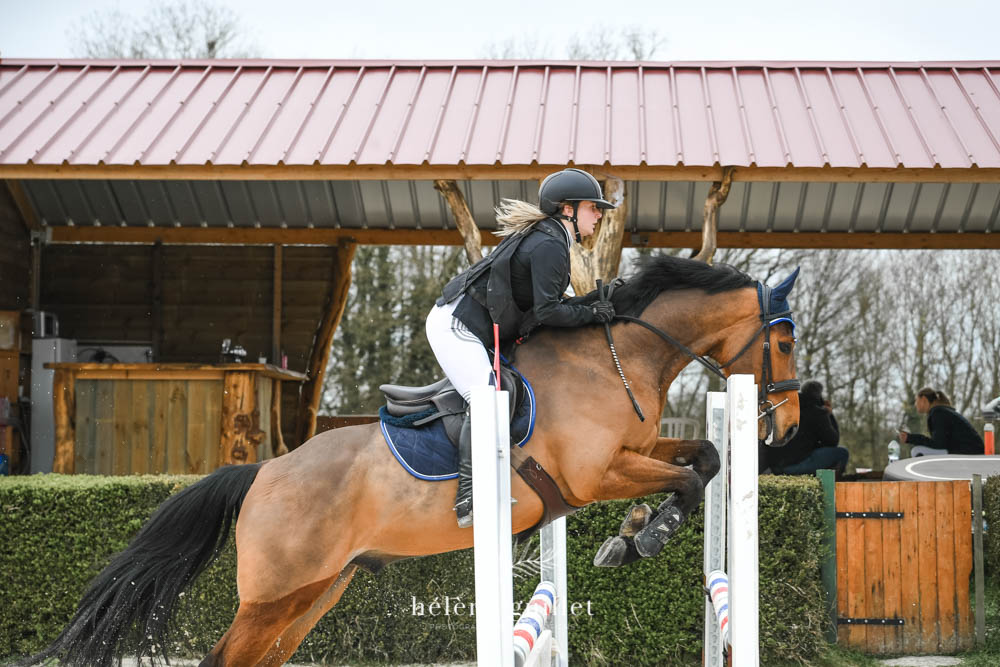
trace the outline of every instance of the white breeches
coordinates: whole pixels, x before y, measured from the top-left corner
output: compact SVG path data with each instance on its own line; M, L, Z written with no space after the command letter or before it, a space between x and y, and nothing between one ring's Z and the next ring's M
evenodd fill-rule
M467 297L463 296L450 303L433 307L426 318L426 335L436 359L447 377L466 401L470 400L472 387L489 384L492 368L489 357L481 341L462 323L453 317L453 312L462 299Z

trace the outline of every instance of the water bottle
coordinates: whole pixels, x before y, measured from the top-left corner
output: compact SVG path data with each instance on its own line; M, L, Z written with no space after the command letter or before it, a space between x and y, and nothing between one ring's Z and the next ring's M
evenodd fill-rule
M888 445L888 460L890 463L899 460L900 456L901 447L899 442L894 439Z

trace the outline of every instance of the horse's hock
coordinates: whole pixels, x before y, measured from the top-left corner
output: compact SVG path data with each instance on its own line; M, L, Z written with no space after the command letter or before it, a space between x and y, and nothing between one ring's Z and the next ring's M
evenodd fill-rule
M941 482L842 482L835 484L838 645L873 654L949 653L969 649L973 646L974 628L970 598L970 579L973 563L971 495L968 481Z

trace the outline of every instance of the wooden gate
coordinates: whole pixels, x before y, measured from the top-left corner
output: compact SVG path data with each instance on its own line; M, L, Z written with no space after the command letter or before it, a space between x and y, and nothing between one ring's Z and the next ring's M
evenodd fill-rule
M970 600L970 575L972 570L971 493L968 481L946 482L908 482L836 483L836 508L838 644L869 653L913 654L917 653L954 652L972 647L974 630Z

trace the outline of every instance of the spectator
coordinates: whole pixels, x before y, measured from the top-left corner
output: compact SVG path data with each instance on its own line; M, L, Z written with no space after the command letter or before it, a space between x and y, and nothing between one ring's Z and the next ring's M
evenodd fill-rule
M961 454L984 454L984 441L974 426L952 407L949 399L944 392L927 387L918 391L914 406L919 414L927 414L927 426L931 437L900 431L898 439L902 443L912 444L910 456Z
M768 451L768 462L772 473L793 475L802 474L812 474L821 469L834 469L841 475L845 470L849 454L846 448L837 446L839 442L839 426L832 412L831 402L823 397L823 386L819 381L811 380L804 383L799 394L800 410L799 428L794 437L783 447L773 448Z

